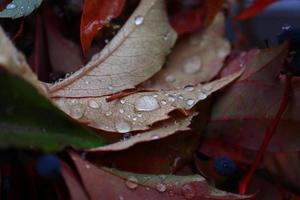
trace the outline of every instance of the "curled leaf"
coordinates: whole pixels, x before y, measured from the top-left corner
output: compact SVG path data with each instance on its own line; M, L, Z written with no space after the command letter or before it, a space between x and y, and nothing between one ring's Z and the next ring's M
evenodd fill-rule
M56 84L49 88L52 97L97 97L112 94L123 90L132 88L144 81L160 70L170 49L174 45L176 38L176 34L173 29L169 25L165 9L165 4L164 0L143 0L123 27L108 45L98 54L96 54L88 64L68 78Z
M38 7L39 7L42 2L42 0L12 0L11 3L7 4L6 8L2 11L0 13L0 18L13 18L13 19L29 15L30 14Z
M70 98L54 98L53 100L59 108L68 114L72 117L97 129L101 129L106 131L124 133L139 130L148 130L152 124L159 121L164 120L169 118L169 112L176 110L189 110L195 106L200 101L204 100L211 94L227 85L241 75L242 71L241 69L240 71L226 77L203 85L199 84L195 86L189 86L179 89L162 91L140 92L135 93L120 100L116 100L111 102L107 102L105 97ZM74 112L76 110L79 112Z

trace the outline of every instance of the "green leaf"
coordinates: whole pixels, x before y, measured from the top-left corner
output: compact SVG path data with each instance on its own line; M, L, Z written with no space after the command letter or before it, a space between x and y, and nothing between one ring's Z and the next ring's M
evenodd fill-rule
M4 10L0 12L0 18L13 18L13 19L29 15L30 14L38 7L39 7L42 2L42 0L13 0L12 2L8 4Z
M2 148L6 147L37 148L46 151L57 151L66 146L72 146L76 148L85 148L98 147L104 145L104 140L95 135L74 122L58 109L44 96L39 93L38 90L29 83L23 79L5 72L2 74L0 70L0 147Z

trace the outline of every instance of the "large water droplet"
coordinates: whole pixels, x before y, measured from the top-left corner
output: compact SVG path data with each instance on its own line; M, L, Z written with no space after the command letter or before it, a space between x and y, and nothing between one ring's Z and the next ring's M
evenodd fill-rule
M156 190L160 192L165 192L167 190L167 186L166 185L162 183L158 183L156 186Z
M182 187L182 192L183 196L187 199L192 199L196 196L196 192L192 185L189 185L187 184Z
M187 105L190 106L194 105L195 102L194 99L188 99L186 102Z
M197 56L195 56L191 58L183 65L183 72L189 75L196 73L200 71L202 66L202 60Z
M121 122L117 122L115 125L116 130L120 133L125 133L130 132L131 128L130 124L124 121L119 121Z
M141 16L139 15L135 17L134 20L135 25L138 26L142 25L144 21L144 18Z
M188 85L184 87L184 90L187 91L193 91L194 89L194 87L190 85Z
M91 108L96 109L100 107L98 103L97 102L93 100L89 100L88 102L88 106Z
M131 189L136 189L138 186L138 181L135 177L131 176L129 177L128 177L125 183L128 188Z
M155 110L160 108L160 107L157 100L154 97L150 96L143 96L139 98L138 98L135 103L135 109L138 111L142 111L147 112Z
M13 3L9 3L8 5L7 3L6 9L10 10L11 9L15 9L16 7L17 6Z

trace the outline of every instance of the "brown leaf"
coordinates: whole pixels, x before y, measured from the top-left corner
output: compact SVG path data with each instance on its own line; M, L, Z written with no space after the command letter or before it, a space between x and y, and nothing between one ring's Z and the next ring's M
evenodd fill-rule
M218 190L209 186L203 177L198 175L190 176L158 175L136 174L105 168L98 168L91 163L84 160L77 154L73 152L69 152L84 185L92 200L93 199L129 199L133 200L137 199L156 200L164 200L203 199L253 199L253 196L246 196L238 195Z
M174 45L177 36L173 29L169 25L166 13L165 4L164 0L142 0L138 7L123 27L113 39L100 53L96 54L88 64L68 78L63 81L53 85L50 89L51 97L84 97L82 96L97 97L112 94L127 89L132 88L144 81L160 70L165 61L166 55L170 52L170 48Z
M157 74L147 82L144 85L144 87L154 89L173 89L178 87L182 87L186 85L194 85L203 82L209 81L216 76L223 66L223 61L230 52L230 43L223 37L224 33L224 15L220 12L211 25L203 31L196 33L181 41L177 44L171 54L165 67Z
M139 143L152 141L155 140L161 139L169 136L177 132L181 131L185 131L189 130L189 126L193 117L197 114L195 112L194 114L188 117L181 119L175 120L173 119L164 123L163 125L152 129L152 130L139 134L137 134L133 136L126 140L125 140L105 146L87 150L91 152L95 151L98 152L114 151L118 151L130 148L130 147Z
M57 105L62 110L72 117L97 129L101 129L106 131L123 133L140 130L148 130L152 124L158 121L164 120L169 118L168 114L172 111L180 109L183 110L189 110L200 101L205 99L211 94L227 85L241 75L242 71L241 71L204 85L199 84L194 87L191 86L180 89L164 91L138 92L122 99L107 103L105 97L73 98L54 98L53 100Z

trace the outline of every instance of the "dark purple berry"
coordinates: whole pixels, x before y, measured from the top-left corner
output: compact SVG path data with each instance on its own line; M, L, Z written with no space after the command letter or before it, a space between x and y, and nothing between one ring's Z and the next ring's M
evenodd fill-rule
M58 177L59 177L61 165L59 158L56 156L51 154L47 154L39 157L36 163L36 170L38 175L45 178L54 179Z
M222 176L229 176L233 175L236 171L237 169L236 165L234 161L226 157L219 157L214 160L214 168L217 173Z

